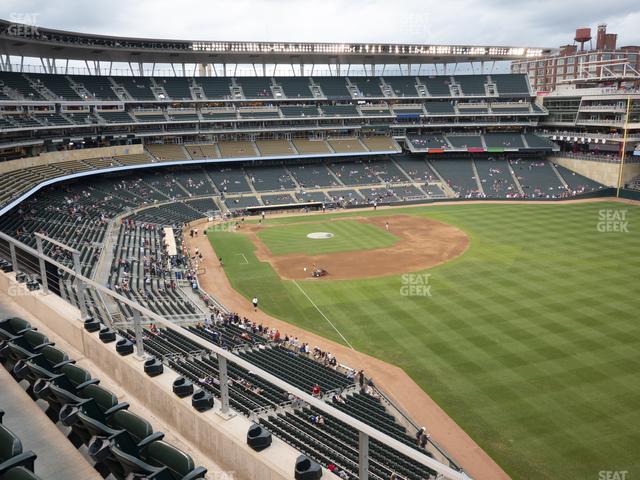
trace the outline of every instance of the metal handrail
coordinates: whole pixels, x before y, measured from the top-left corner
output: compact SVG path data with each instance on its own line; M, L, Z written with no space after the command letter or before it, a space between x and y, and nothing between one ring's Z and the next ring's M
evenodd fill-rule
M375 384L374 384L373 388L380 397L382 399L410 425L415 428L417 432L420 428L413 419L406 414L394 401L390 399L388 395ZM455 468L460 468L451 458L449 454L438 444L429 436L428 444L431 444L443 457L447 459L450 464Z

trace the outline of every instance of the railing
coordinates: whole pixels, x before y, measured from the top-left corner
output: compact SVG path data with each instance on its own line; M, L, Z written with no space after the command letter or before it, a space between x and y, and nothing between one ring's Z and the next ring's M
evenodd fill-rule
M615 95L626 96L640 93L640 89L619 89L615 87L601 87L579 88L571 88L568 87L564 88L559 88L544 95L548 97L575 95L587 96L588 95Z
M206 316L204 313L196 314L183 314L165 315L165 318L171 322L177 325L183 326L184 325L191 325L204 322Z
M579 107L579 112L602 111L610 111L624 113L626 112L626 106L612 105L583 105Z
M415 422L415 421L408 416L403 409L396 404L386 393L383 389L374 384L373 389L384 403L401 417L404 422L410 426L417 432L420 428ZM433 438L429 437L425 447L429 450L434 450L439 456L447 461L449 465L454 468L459 469L457 465L451 458L444 448L439 445Z
M209 303L214 306L223 313L227 314L231 312L223 305L213 297L203 290L199 288L198 292L200 295L208 299Z
M606 133L588 132L565 130L564 131L538 130L536 133L543 136L550 137L556 136L557 137L564 137L581 139L582 138L602 139L609 140L622 140L622 134L614 133Z
M616 126L621 128L625 125L623 120L598 119L597 119L576 119L576 125L583 124L603 125Z
M105 297L131 310L133 314L130 323L134 327L136 342L136 356L144 358L142 323L152 323L177 332L203 348L212 352L218 360L221 406L220 413L224 416L230 414L227 366L227 361L250 371L265 381L281 389L294 395L307 404L343 422L359 432L359 480L369 480L369 447L370 439L374 439L401 454L437 472L440 479L465 480L470 478L455 466L446 465L335 408L327 403L284 381L274 375L222 348L205 340L186 329L180 329L166 319L145 307L80 274L77 263L75 270L43 254L40 247L37 251L4 233L0 232L0 255L10 259L15 273L24 268L34 274L39 274L42 282L48 285L47 292L59 292L60 280L66 278L74 281L83 319L88 317L84 300L84 292L89 287Z

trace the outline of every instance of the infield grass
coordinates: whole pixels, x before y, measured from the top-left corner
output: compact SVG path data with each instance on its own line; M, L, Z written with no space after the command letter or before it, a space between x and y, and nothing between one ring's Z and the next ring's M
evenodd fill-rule
M460 227L470 236L471 244L465 255L428 270L432 296L402 296L402 276L350 281L298 281L300 286L355 348L403 368L503 469L515 479L598 479L601 471L628 471L627 480L640 477L640 207L611 203L583 203L577 204L477 205L436 206L356 213L361 215L390 215L394 212L427 217ZM251 242L240 233L210 233L210 238L217 253L227 258L244 255L248 262L225 262L225 269L233 286L246 297L259 296L262 308L268 313L336 341L344 343L292 281L281 280L270 265L256 260ZM597 226L603 210L626 211L629 233L599 233ZM320 219L316 216L267 220L285 225ZM285 235L279 239L283 249L288 243Z
M294 253L302 253L310 255L374 249L387 247L391 246L400 239L378 226L353 220L341 220L339 221L320 221L309 223L297 223L280 225L263 229L256 234L274 255ZM310 239L306 235L317 232L324 232L333 234L333 238L323 239Z

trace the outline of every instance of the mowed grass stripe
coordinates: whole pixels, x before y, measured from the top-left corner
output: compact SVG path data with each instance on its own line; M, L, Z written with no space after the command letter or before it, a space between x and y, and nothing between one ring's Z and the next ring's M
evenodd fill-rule
M513 478L568 479L597 478L601 470L629 470L628 479L640 475L640 462L633 446L640 442L640 377L640 324L638 320L640 309L640 208L613 203L578 204L460 205L359 212L357 216L407 214L428 217L458 226L471 237L468 252L451 262L429 269L432 297L405 297L400 294L401 278L397 276L355 281L300 281L310 297L357 349L400 366L446 410ZM291 291L291 282L280 280L268 266L257 264L250 244L245 244L253 267L228 265L225 270L238 290L250 298L257 289L270 297L260 303L271 314L340 342L304 298ZM627 234L601 233L596 230L601 210L626 210L630 228ZM351 212L321 216L276 219L281 226L301 226L305 221L349 217ZM238 236L217 236L211 237L216 248L226 249ZM360 247L362 239L353 239Z

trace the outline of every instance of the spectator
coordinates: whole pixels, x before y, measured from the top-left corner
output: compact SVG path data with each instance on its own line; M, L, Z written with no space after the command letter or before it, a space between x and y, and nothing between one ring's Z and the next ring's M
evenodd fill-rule
M416 441L416 445L418 445L419 446L421 438L426 431L426 428L423 426L417 431L415 435Z

